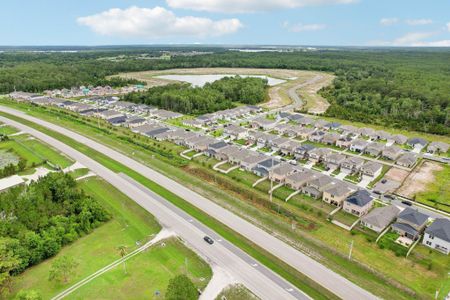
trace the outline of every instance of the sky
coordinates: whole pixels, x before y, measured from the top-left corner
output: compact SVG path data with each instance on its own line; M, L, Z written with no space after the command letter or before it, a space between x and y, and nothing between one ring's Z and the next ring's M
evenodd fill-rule
M115 45L138 44L194 44L277 45L356 46L443 46L450 47L450 0L187 0L9 0L5 0L1 2L0 19L0 45L20 46L25 45Z

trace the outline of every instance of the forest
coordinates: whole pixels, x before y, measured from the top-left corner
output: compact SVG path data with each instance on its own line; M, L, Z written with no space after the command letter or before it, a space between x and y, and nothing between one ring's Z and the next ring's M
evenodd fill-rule
M315 51L269 52L249 53L230 51L224 48L197 48L193 47L188 49L174 48L173 51L210 51L212 54L196 55L175 55L169 60L148 60L126 59L127 55L145 53L156 55L164 49L143 47L123 49L101 49L67 53L0 52L0 93L8 93L15 89L27 91L38 92L46 89L68 87L84 84L126 84L110 82L104 78L121 72L198 67L246 67L314 70L334 73L337 77L334 84L320 92L332 104L327 114L334 117L393 127L446 135L450 134L450 83L450 49L376 48L358 49L354 48L328 49L320 49ZM125 55L120 62L100 59L106 57Z
M86 195L77 186L76 182L69 174L57 173L51 173L26 186L17 187L0 194L0 289L7 287L10 277L23 271L27 268L57 254L63 246L72 242L90 232L104 222L110 219L109 213L94 199Z
M234 107L235 103L256 104L262 102L266 97L267 80L265 79L250 77L243 78L239 76L233 77L226 77L212 83L208 83L203 87L193 87L188 84L173 84L151 88L144 92L135 92L123 96L122 100L138 103L143 103L186 114L202 114L209 113Z

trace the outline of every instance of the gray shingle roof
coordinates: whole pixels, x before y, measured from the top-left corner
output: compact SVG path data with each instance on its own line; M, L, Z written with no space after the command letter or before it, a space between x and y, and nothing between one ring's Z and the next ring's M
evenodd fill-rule
M396 218L400 211L400 209L393 205L388 206L380 207L374 209L365 216L363 217L361 221L375 226L380 228L384 228L388 225Z
M438 238L444 240L448 242L450 242L450 220L442 218L437 218L425 231L425 232Z
M428 220L429 216L415 210L411 208L406 208L399 214L398 218L420 226L424 224Z
M347 197L346 201L348 202L356 205L362 207L364 206L373 200L368 191L366 190L359 190L357 191L348 197Z

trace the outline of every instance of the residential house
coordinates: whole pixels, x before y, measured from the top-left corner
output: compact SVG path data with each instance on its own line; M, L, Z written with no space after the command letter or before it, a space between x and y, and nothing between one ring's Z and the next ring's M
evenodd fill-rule
M427 246L431 248L435 249L447 255L450 253L450 220L445 218L437 218L425 231L424 238L422 243Z
M181 114L176 112L168 111L163 109L160 109L153 111L149 114L153 117L160 120L166 120L178 118L184 116Z
M109 119L111 118L123 116L123 113L113 110L106 110L102 111L99 111L94 113L94 116L104 119Z
M330 132L325 134L322 139L322 143L329 145L335 145L337 141L340 137L340 135L334 132Z
M328 168L333 170L339 168L344 160L345 162L346 157L345 155L338 153L332 153L324 158L323 160Z
M324 127L325 129L330 130L337 130L341 125L341 123L335 122L331 122L327 124Z
M297 148L301 147L301 145L298 141L290 140L289 141L280 145L280 150L283 155L294 155L295 152Z
M269 171L273 168L280 164L280 161L276 159L272 158L267 158L269 159L264 160L261 162L260 162L252 169L253 173L257 175L262 177L267 176L269 175Z
M267 156L261 153L256 152L252 151L249 151L250 154L245 156L241 161L240 163L240 167L245 170L250 172L251 170L257 166L257 164L265 160L267 160Z
M438 141L434 141L429 144L427 148L427 152L433 154L437 153L438 154L443 153L447 153L449 149L449 144L442 142Z
M417 240L424 229L427 223L429 216L418 211L408 207L403 210L398 216L396 222L392 226L393 231L412 240Z
M350 136L341 136L336 142L336 146L341 148L345 148L345 149L349 148L353 140Z
M292 165L288 163L281 163L281 164L277 166L270 170L269 171L269 179L280 183L285 181L286 177L292 174L298 170Z
M297 124L299 120L305 117L300 114L296 113L293 113L288 116L289 121L296 122Z
M302 193L303 193L317 199L318 198L322 197L323 193L323 192L326 188L334 183L334 181L331 177L324 175L318 175L317 178L307 182L305 186L302 189Z
M403 153L403 151L400 147L393 145L391 146L385 147L382 152L382 157L386 159L393 160L397 160L399 156Z
M418 156L417 154L409 152L408 152L404 154L399 158L397 159L396 164L397 164L404 167L410 168L415 165L416 161L417 163Z
M170 131L170 128L164 127L160 127L158 128L153 130L145 133L145 135L156 140L161 141L165 139L167 139L167 135L162 135Z
M378 140L388 140L392 138L392 135L391 134L387 132L382 130L379 130L375 132L375 138Z
M349 173L350 174L354 173L358 173L363 165L364 164L364 160L358 157L350 156L349 155L341 164L341 171L345 171Z
M397 206L393 205L379 207L375 208L366 215L361 218L361 225L362 225L378 233L380 233L392 223L397 217L400 212L400 210Z
M380 155L384 149L385 147L385 145L381 143L374 142L367 145L368 146L364 149L364 153L376 157Z
M359 131L360 135L367 137L373 138L374 136L375 138L375 130L373 128L363 127L364 128L360 128Z
M372 179L376 178L381 174L382 170L383 169L382 164L372 161L367 161L361 168L361 173L363 177L366 176Z
M339 207L342 206L344 201L354 190L350 189L347 185L339 181L337 181L333 184L328 186L323 190L323 194L322 199L325 202L329 204L334 205Z
M341 125L339 129L341 130L342 134L346 135L357 136L361 133L360 132L359 128L356 127L351 125Z
M314 148L308 152L308 158L310 162L316 163L320 162L327 156L333 153L333 152L331 149L327 148Z
M245 128L232 124L224 128L224 133L225 135L230 137L231 140L237 140L246 139L248 136L248 130Z
M189 127L198 128L202 128L203 124L200 120L196 119L187 119L182 121L182 125Z
M193 143L192 148L193 149L196 151L201 152L206 151L211 144L215 144L218 140L208 136L204 136L204 138L202 139L198 139Z
M289 175L285 178L285 184L289 187L295 190L299 190L306 185L306 183L315 179L320 175L312 171L305 169L301 170L303 171L296 172Z
M229 146L229 144L223 141L218 141L215 143L213 143L209 145L207 150L205 151L205 155L206 155L210 157L214 157L217 155L217 151L220 149L222 149Z
M321 131L323 130L320 130L313 132L308 138L309 141L316 142L321 142L326 133L327 132Z
M349 196L345 199L343 207L344 211L349 213L360 217L366 215L369 211L373 204L373 199L370 194L367 190L359 190Z
M125 101L117 101L112 105L114 109L127 111L129 112L133 111L135 106L136 106L136 103L129 102Z
M215 159L223 161L226 160L231 160L229 159L238 156L240 153L241 148L235 145L230 145L225 147L217 149L214 151L213 156Z
M407 145L409 146L420 150L424 148L428 143L425 139L415 137L417 138L411 138L407 140Z
M315 129L313 128L305 127L298 131L297 132L297 136L302 139L309 139L309 138L315 131Z
M327 121L322 119L318 119L318 120L314 122L313 126L316 128L321 129L327 126L330 123Z
M402 145L406 143L408 139L407 137L401 134L395 134L397 135L392 135L391 138L388 139L388 142L394 142L396 144Z
M126 119L125 125L130 128L134 128L146 124L147 120L144 118L136 116L131 116Z
M307 117L304 117L302 118L297 121L300 125L304 126L308 126L314 124L315 120L311 118Z
M106 121L115 126L118 126L124 124L126 122L127 118L125 115L109 118Z
M258 142L258 140L262 137L266 135L265 133L258 131L248 131L247 139L253 144Z
M274 128L277 124L277 121L275 120L268 119L265 117L259 117L251 122L251 124L250 124L252 128L256 128L266 130L270 130Z
M359 152L359 153L363 152L368 145L369 144L366 140L360 139L356 139L351 142L350 147L349 149L354 152Z
M269 143L269 147L271 147L272 151L279 151L283 145L290 142L291 140L285 137L278 137L274 139L272 139Z
M295 149L294 155L296 159L305 159L309 157L309 152L317 147L313 146L315 145L307 144L301 144L300 146Z

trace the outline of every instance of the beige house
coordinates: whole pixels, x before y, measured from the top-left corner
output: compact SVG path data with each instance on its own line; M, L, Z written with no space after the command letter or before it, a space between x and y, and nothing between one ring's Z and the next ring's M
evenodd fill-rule
M372 206L373 204L373 198L372 198L367 190L358 190L358 191L347 197L344 202L343 207L344 211L345 211L356 216L360 217L367 214Z
M338 206L342 206L344 201L353 191L344 184L342 183L336 182L336 183L332 185L327 187L323 192L322 200L327 203L333 205Z

